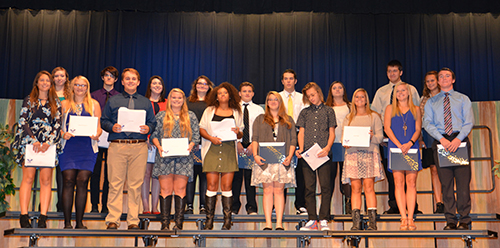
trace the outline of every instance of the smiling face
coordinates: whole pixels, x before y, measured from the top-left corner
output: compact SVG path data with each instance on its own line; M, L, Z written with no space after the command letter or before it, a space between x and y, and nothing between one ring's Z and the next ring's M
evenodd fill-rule
M137 90L138 85L139 87L140 82L138 78L137 74L134 73L130 71L126 71L123 75L122 84L124 87L124 91L128 93L129 94L134 94Z
M337 83L333 85L331 89L331 94L332 92L333 97L343 97L344 93L344 89L342 85L343 84Z
M74 81L73 86L73 91L75 96L84 97L87 93L88 89L88 85L86 81L81 79L78 79Z
M49 91L51 86L51 82L49 76L45 74L42 74L39 78L37 82L37 86L40 93L48 94Z
M228 103L229 101L229 94L227 90L223 87L221 87L217 92L217 99L219 102L220 103Z
M118 79L116 78L115 77L111 72L107 71L106 71L103 77L102 78L102 79L104 83L104 85L113 86L114 84Z
M364 91L358 91L354 96L354 104L358 110L360 108L365 108L367 104L367 101L366 96Z
M163 85L162 83L158 78L154 78L151 82L150 88L151 86L151 92L155 94L161 94L161 93L163 89Z
M178 92L173 92L170 94L170 98L169 101L172 108L173 109L181 109L184 103L184 99L185 100L182 93Z
M306 91L306 95L308 99L311 103L313 105L314 105L318 106L321 102L321 100L319 94L315 88L311 88L307 90Z
M438 88L438 81L435 75L428 75L425 77L425 81L426 85L430 92L432 92Z
M451 91L449 90L453 89L453 85L455 81L453 78L452 72L443 70L439 72L438 77L439 77L438 82L442 90L446 92Z
M295 91L295 85L297 82L297 81L294 76L294 74L288 72L283 74L282 84L284 85L284 90L288 92L292 92Z
M66 82L67 81L66 72L62 70L57 70L59 71L55 72L54 77L55 86L59 87L64 86L64 85Z
M388 66L387 69L387 76L390 81L390 82L395 83L399 82L401 79L401 75L402 77L403 72L399 70L400 69L396 66Z
M252 99L254 95L254 91L253 91L251 86L243 86L241 89L241 91L239 93L240 96L242 101L245 102L250 102Z
M208 92L209 88L209 84L208 83L204 78L200 78L197 82L196 85L196 89L198 93L198 95L204 95Z
M269 94L266 101L267 101L267 106L268 106L270 110L278 110L280 105L279 100L274 94Z
M403 102L408 100L409 94L407 87L407 85L401 84L403 85L399 85L395 90L396 90L396 97L398 101Z

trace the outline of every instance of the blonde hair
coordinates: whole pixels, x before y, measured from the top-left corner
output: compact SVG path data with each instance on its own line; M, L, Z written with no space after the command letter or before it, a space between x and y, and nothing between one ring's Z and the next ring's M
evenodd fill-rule
M190 141L192 137L192 132L190 124L190 120L187 106L185 93L181 89L177 88L173 88L168 95L168 100L166 105L165 116L163 122L163 126L164 134L166 134L166 137L171 137L175 122L174 114L171 107L172 97L172 93L180 93L183 98L183 104L179 116L179 122L181 133L181 137L187 137Z
M353 103L355 103L355 97L358 92L363 92L365 96L366 102L365 106L367 114L371 117L373 112L379 114L376 112L371 110L369 106L370 104L369 97L366 90L362 88L358 88L353 94L351 111L347 116L348 121L348 125L349 125L357 114L357 106Z
M310 102L306 93L306 91L312 88L316 90L319 96L321 103L324 103L324 96L320 87L314 82L309 82L302 90L303 98L302 100L305 105L311 105L311 102Z
M278 100L279 104L278 113L279 121L282 125L286 125L286 126L289 130L292 126L290 120L289 122L289 117L286 112L284 103L281 96L278 92L274 91L271 91L267 94L266 99L265 106L265 111L263 123L267 123L268 124L272 127L274 127L274 119L270 111L268 104L268 99L270 95L274 95Z
M413 102L409 84L408 84L404 82L400 82L396 84L394 88L394 90L395 92L398 86L402 85L405 86L408 93L408 105L411 112L415 117L417 116L416 113L416 108ZM400 116L402 116L402 112L400 110L399 105L399 101L398 101L396 92L393 95L392 103L392 108L391 117L393 117L397 115Z
M75 86L74 86L77 81L84 81L87 86L85 96L83 100L84 109L92 115L90 116L94 116L94 111L92 102L93 100L90 93L90 85L89 81L86 77L79 75L81 76L77 76L73 79L71 81L69 85L69 93L68 91L69 96L67 99L69 103L69 110L71 110L71 112L77 112L77 105L74 99L74 90Z

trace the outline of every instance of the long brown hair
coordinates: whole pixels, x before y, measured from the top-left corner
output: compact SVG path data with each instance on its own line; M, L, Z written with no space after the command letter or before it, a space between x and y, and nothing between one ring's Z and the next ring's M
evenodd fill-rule
M430 97L431 90L427 87L426 81L426 77L430 75L431 75L435 76L436 80L437 87L439 90L440 91L441 89L439 84L437 83L438 79L438 72L436 71L430 71L426 73L424 77L424 81L423 84L424 84L423 95L425 97Z
M400 82L396 84L394 88L394 91L396 91L397 87L401 85L405 86L406 89L408 93L408 105L411 112L415 117L417 116L416 113L416 108L414 104L413 103L410 87L407 83L403 82ZM402 117L402 113L399 107L399 101L397 98L397 94L393 94L391 117L393 117L397 115Z
M66 78L66 82L64 84L64 88L63 93L65 98L68 98L70 95L69 82L70 84L69 75L66 69L62 67L57 67L52 70L52 77L55 78L55 73L58 71L64 71ZM55 85L55 79L54 81L54 87Z
M224 88L227 90L229 96L229 100L228 104L230 108L236 110L240 113L241 113L241 108L240 103L241 99L236 88L228 82L224 82L214 88L212 92L208 95L208 99L207 104L209 106L215 106L217 109L219 106L219 102L217 97L217 93L219 89Z
M158 101L159 102L165 102L165 96L166 92L164 80L159 76L157 75L153 76L149 80L146 92L145 97L149 99L151 96L151 86L152 82L154 79L158 79L161 82L162 86L162 90L160 93L160 97Z
M165 134L167 134L167 137L171 137L175 122L174 114L171 105L172 100L171 98L173 93L181 93L183 98L183 104L179 116L179 122L181 133L181 137L187 137L191 142L192 134L192 130L190 125L190 121L188 109L186 101L186 97L184 92L178 88L173 88L168 95L168 100L166 105L165 116L163 120L163 129Z
M355 97L358 92L363 92L365 96L366 101L366 105L365 106L367 114L371 117L370 118L372 117L372 113L378 113L370 109L370 104L369 97L366 90L362 88L358 88L353 94L352 102L355 103ZM348 122L348 126L349 125L357 114L357 108L355 104L353 104L353 108L352 106L351 111L347 116Z
M198 93L196 87L197 84L200 79L205 79L209 87L209 88L206 94L205 99L204 101L207 102L207 99L209 94L213 89L214 85L212 81L206 76L204 75L202 75L193 81L192 86L192 87L189 98L189 102L197 102L198 100Z
M270 95L274 95L278 100L279 104L278 113L279 121L282 125L286 125L286 126L289 130L292 126L290 120L289 122L289 117L286 112L285 106L283 102L283 100L281 96L278 92L274 91L271 91L267 94L266 99L265 106L265 111L263 123L267 123L268 124L273 128L275 124L274 119L270 111L268 104L268 100Z
M32 90L29 96L30 96L30 102L35 104L38 108L38 99L40 94L37 83L39 79L42 75L46 75L50 78L51 86L48 93L48 101L51 113L51 117L55 115L58 109L58 106L57 101L59 101L57 95L55 91L54 82L54 80L52 76L48 71L44 70L43 70L39 72L38 72L34 80Z
M84 96L83 102L84 108L92 115L90 116L94 116L94 111L92 102L93 100L90 93L90 83L86 77L80 75L71 80L69 87L70 89L70 94L68 98L65 99L69 101L70 109L73 113L77 111L77 107L74 98L74 92L75 84L79 81L84 81L87 86L85 97Z
M351 103L348 98L347 95L346 89L343 83L339 81L334 81L334 83L333 81L329 87L328 94L328 96L325 105L328 106L333 107L335 102L334 103L334 98L332 93L332 89L335 84L339 84L342 86L343 90L343 100L347 105L349 108Z

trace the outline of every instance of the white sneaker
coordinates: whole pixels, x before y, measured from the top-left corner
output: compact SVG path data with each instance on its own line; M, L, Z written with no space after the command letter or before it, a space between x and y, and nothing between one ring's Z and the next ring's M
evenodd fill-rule
M297 211L297 215L308 215L308 212L306 208L304 207L300 207Z
M328 225L328 221L326 220L322 220L321 219L320 224L319 226L321 231L329 231L330 229Z
M302 231L313 231L318 230L318 222L315 220L310 220L306 223L307 224L299 229Z

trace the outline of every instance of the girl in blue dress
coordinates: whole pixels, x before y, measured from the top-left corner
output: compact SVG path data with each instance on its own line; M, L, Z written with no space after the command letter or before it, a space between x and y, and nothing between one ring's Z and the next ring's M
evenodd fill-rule
M101 108L98 102L91 98L89 81L84 76L77 76L71 82L69 87L70 91L68 98L62 102L64 116L62 138L63 152L59 158L63 179L62 206L65 222L64 229L71 229L71 215L72 211L75 186L76 185L75 207L76 213L76 224L75 229L87 229L82 222L87 199L87 191L89 178L91 175L96 161L98 149L97 142L102 131L100 127ZM90 136L74 136L69 129L69 122L72 116L93 116L98 118L96 135Z
M410 92L409 84L402 82L395 85L392 103L386 107L384 119L384 130L389 138L388 148L390 154L390 148L400 148L404 156L408 153L409 149L417 149L418 159L415 164L419 166L410 166L410 170L396 170L392 171L394 176L396 201L401 214L401 221L400 230L416 230L413 217L415 209L416 195L416 187L417 173L422 169L420 155L418 139L421 132L422 120L419 107L414 105ZM407 189L405 194L405 180Z

